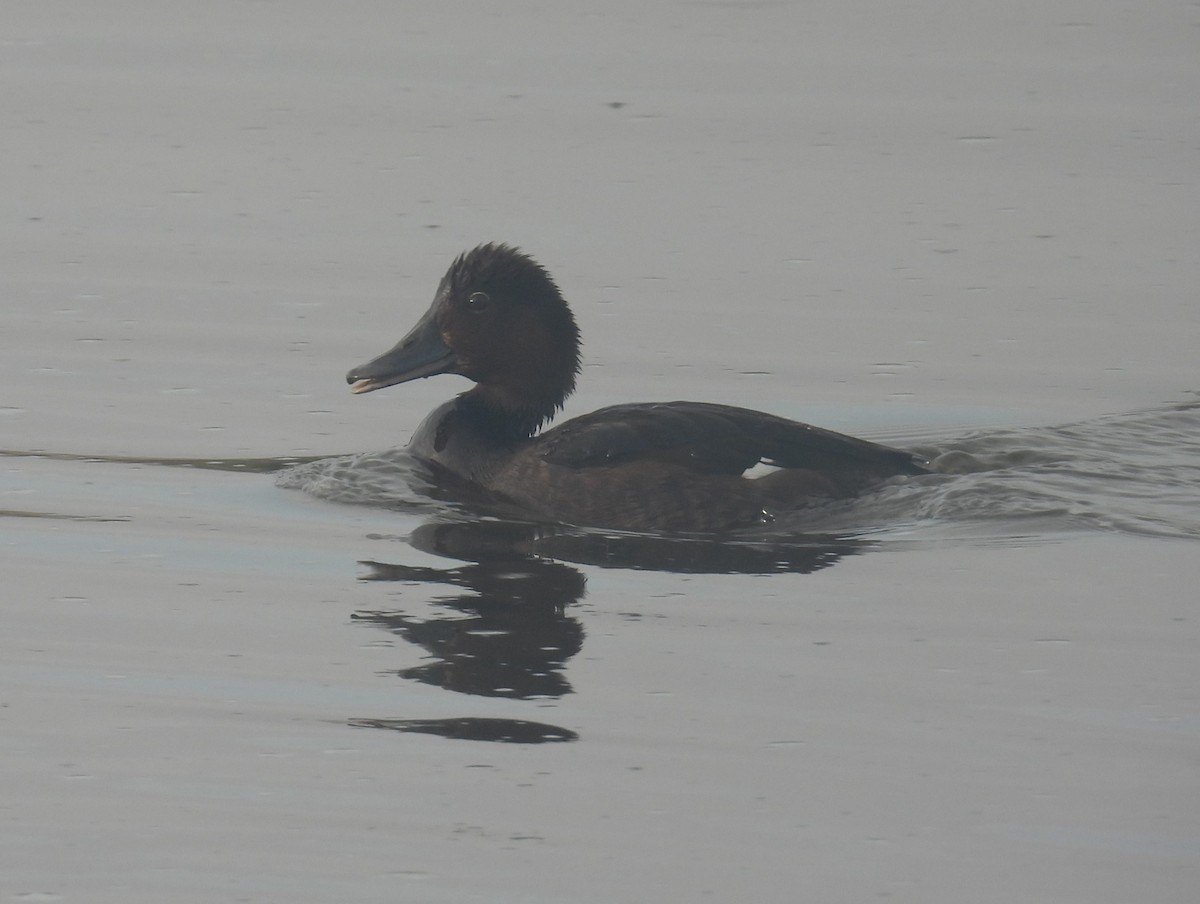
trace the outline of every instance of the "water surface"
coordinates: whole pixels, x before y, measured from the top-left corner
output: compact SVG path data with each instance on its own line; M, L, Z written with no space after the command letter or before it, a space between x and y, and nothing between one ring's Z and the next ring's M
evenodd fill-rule
M1196 761L1198 730L1196 349L1200 347L1195 5L876 5L785 3L354 3L212 1L200 7L129 0L113 4L6 3L0 46L6 217L0 219L0 619L0 899L125 904L395 902L829 901L980 902L1195 901L1200 850ZM398 449L433 405L466 387L449 377L351 398L341 375L403 334L456 253L489 239L520 244L553 272L583 328L585 370L564 417L618 402L692 399L742 405L939 455L945 471L731 540L648 537L519 523L429 497Z

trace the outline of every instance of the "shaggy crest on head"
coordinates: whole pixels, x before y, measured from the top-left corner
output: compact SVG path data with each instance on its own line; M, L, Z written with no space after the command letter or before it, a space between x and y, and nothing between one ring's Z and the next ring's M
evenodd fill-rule
M509 293L515 302L532 302L545 297L547 290L561 303L562 296L551 275L537 261L514 246L503 243L487 243L460 254L452 263L442 281L441 290L457 293L489 287Z
M443 277L435 303L446 343L460 355L460 372L479 383L470 393L476 401L505 411L513 419L508 426L528 437L556 413L573 390L581 365L578 326L554 279L534 258L505 243L486 243L458 256ZM461 315L464 305L476 319L488 321L473 330ZM481 338L489 347L480 348Z

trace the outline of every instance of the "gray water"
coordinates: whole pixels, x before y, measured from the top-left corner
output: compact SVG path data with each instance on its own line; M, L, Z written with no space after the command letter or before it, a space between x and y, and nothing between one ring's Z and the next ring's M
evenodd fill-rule
M440 490L404 450L318 459L298 464L285 458L203 460L2 453L26 479L39 472L58 483L80 469L97 476L84 487L110 487L97 497L78 486L66 494L75 510L38 506L0 511L9 518L94 525L130 524L161 516L155 486L207 472L205 496L216 506L228 505L248 477L256 480L249 511L223 511L221 518L261 523L280 500L261 496L271 471L279 488L303 490L323 501L305 512L315 529L364 511L378 527L367 532L357 581L402 588L404 608L366 607L352 612L351 623L378 630L419 652L422 662L398 669L393 677L462 695L546 703L572 693L572 660L585 653L586 630L578 612L587 602L589 568L685 575L813 574L857 557L999 547L1025 548L1101 533L1196 543L1200 534L1200 405L1195 399L1155 409L1052 427L980 430L957 436L921 438L908 446L933 460L937 474L891 481L858 499L812 507L773 524L723 537L687 537L594 530L500 518L438 495ZM494 714L412 718L350 716L347 726L442 735L448 738L531 744L580 741L581 729L527 714L522 716ZM275 542L254 541L237 554L267 561L280 557ZM316 559L296 560L295 568L327 572L328 550L319 550ZM174 548L171 532L146 542ZM185 547L174 553L194 561L198 550ZM285 545L293 527L271 532ZM190 517L207 517L189 501Z
M449 2L60 4L12 0L0 28L6 214L0 225L0 745L0 900L143 904L390 902L609 904L614 901L1193 903L1200 855L1195 409L1200 322L1197 11L1195 4L974 4ZM343 456L400 447L433 405L466 387L449 377L351 398L341 375L403 335L458 252L490 239L519 244L553 272L584 331L584 373L563 417L622 401L687 398L746 406L938 455L945 471L721 543L523 524L434 498L401 453ZM313 460L290 476L314 493L276 487L274 473Z

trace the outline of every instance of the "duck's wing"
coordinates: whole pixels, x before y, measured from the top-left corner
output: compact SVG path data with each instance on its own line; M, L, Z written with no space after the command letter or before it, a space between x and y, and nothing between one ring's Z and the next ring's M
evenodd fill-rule
M710 403L671 402L615 405L578 417L542 434L536 441L538 453L548 463L578 469L646 459L672 463L700 473L738 475L761 462L784 468L885 476L927 473L924 460L910 453L758 411Z

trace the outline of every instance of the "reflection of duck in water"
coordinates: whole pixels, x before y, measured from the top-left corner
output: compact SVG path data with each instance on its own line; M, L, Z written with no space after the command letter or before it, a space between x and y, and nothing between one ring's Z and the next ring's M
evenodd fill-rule
M431 307L396 347L347 374L354 392L361 393L441 373L459 373L475 382L475 387L433 410L413 436L408 450L439 469L482 488L538 519L618 529L714 532L770 521L776 514L832 499L850 497L892 476L927 473L922 460L909 453L752 410L715 404L687 402L625 404L607 407L538 433L573 390L579 367L579 334L572 314L550 275L529 256L503 244L485 244L457 258L441 281ZM762 461L779 469L753 480L743 474Z
M526 699L559 697L571 691L563 672L566 662L580 651L583 641L583 626L564 609L584 596L585 578L577 569L557 562L508 559L465 565L448 570L364 561L372 570L365 580L413 582L454 586L466 591L458 596L437 598L439 606L452 611L449 616L416 618L400 611L357 612L354 618L372 623L428 650L434 660L399 672L401 677L468 694Z
M505 594L525 603L558 601L560 606L580 600L585 588L584 575L562 563L698 574L731 574L810 573L834 564L844 556L860 554L870 547L868 542L850 537L792 533L785 537L713 536L693 537L645 533L607 532L503 520L484 519L465 521L430 521L418 527L407 539L414 548L440 556L468 561L492 569L502 580L474 584L481 593L500 599ZM459 583L444 572L407 569L405 580ZM475 570L463 569L448 574L477 575Z

